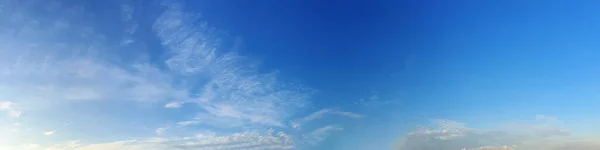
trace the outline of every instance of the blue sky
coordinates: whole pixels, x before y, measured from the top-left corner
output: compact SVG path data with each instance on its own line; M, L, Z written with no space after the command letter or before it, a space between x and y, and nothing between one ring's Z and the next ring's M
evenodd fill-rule
M599 132L595 127L600 124L599 68L600 64L598 2L592 1L354 1L236 1L134 0L116 1L36 0L25 2L14 0L0 0L0 149L67 150L92 150L115 149L133 150L218 149L334 149L353 150L376 149L409 150L473 150L494 149L541 150L600 149Z

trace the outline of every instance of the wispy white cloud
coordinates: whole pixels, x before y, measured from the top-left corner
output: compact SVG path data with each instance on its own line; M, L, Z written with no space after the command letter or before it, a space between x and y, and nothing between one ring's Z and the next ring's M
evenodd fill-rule
M55 134L56 131L55 130L51 131L43 132L43 134L47 136Z
M274 130L268 130L263 132L257 131L248 131L224 135L220 135L214 132L201 132L194 134L196 135L180 138L155 138L139 139L119 141L105 143L85 144L77 143L77 146L72 146L69 148L74 148L78 150L103 150L108 149L131 150L167 150L190 149L215 150L232 150L237 149L260 150L274 150L291 149L295 148L292 137L284 132L274 132ZM63 145L61 146L54 146L51 148L64 148L67 146Z
M155 131L155 132L157 135L161 135L165 133L164 132L169 128L157 128Z
M0 101L0 110L8 110L12 108L12 106L11 108L12 102L8 101Z
M199 121L183 121L176 123L180 126L186 126L198 124L201 122Z
M363 115L351 112L338 111L335 111L331 112L331 113L341 116L353 118L360 118L364 117Z
M8 112L8 116L14 118L20 117L21 115L21 111L16 110L12 110Z
M0 101L0 111L2 111L6 112L8 117L12 118L16 118L20 117L21 113L21 111L16 109L13 107L13 103L10 101Z
M156 21L153 28L164 46L174 55L165 62L170 69L184 76L201 75L208 78L195 101L200 105L208 115L255 124L260 124L268 126L283 126L282 121L286 119L298 108L307 104L307 98L311 95L311 90L300 86L279 82L275 73L262 74L250 63L249 59L232 52L217 52L218 40L211 35L213 31L201 24L197 24L197 15L183 12L180 4L171 4L166 4L167 9Z
M489 130L481 130L467 127L466 124L448 120L434 120L435 128L420 127L409 133L403 136L395 149L400 150L456 150L460 149L467 150L560 150L579 149L577 148L589 149L596 149L600 148L599 144L594 145L587 139L583 137L577 137L571 136L569 132L560 127L547 124L513 124L505 128ZM597 143L599 140L591 140Z
M248 121L230 117L222 117L211 114L205 113L199 113L198 115L191 120L178 122L178 126L183 127L193 125L207 125L219 128L239 128L250 124L250 122Z
M108 54L103 53L111 50L107 46L112 44L105 39L106 35L78 22L82 17L88 15L81 7L69 7L58 5L50 8L58 17L42 17L33 13L17 11L3 13L0 21L9 24L20 24L18 30L11 29L14 33L1 32L0 38L0 59L0 77L6 82L0 82L0 99L6 99L16 102L26 101L30 102L34 101L40 103L52 103L62 101L85 100L124 100L147 101L160 101L170 99L187 99L186 91L180 89L176 89L171 86L172 79L161 70L145 62L129 64L122 64L112 63L106 59ZM18 5L9 7L28 9L35 9L34 6L24 6ZM58 35L64 35L77 40L70 40ZM37 1L37 3L44 3L44 1Z
M335 109L321 109L303 118L295 120L291 122L291 125L293 128L297 128L301 126L301 125L309 122L323 117L326 115L331 114L345 117L354 118L361 118L364 116L356 113L342 111Z
M11 100L0 104L0 110L5 111L12 117L21 116L21 111L14 108L14 104L25 107L39 107L51 109L56 105L93 103L99 101L109 101L113 103L132 101L148 104L162 104L166 108L179 108L184 104L196 104L198 109L190 113L199 114L191 120L177 123L180 127L201 124L221 128L240 133L226 134L215 131L211 134L200 134L194 137L176 137L160 140L154 139L127 140L109 143L62 145L48 148L61 149L180 149L184 148L211 149L289 149L295 146L292 136L281 132L276 134L272 129L265 133L253 130L273 127L284 128L292 116L304 107L310 104L308 100L314 91L304 86L280 81L276 72L267 73L260 71L251 59L230 51L218 51L220 40L216 35L216 31L199 22L197 14L184 12L180 3L172 1L164 2L166 10L156 19L151 28L163 47L167 50L165 62L133 61L130 57L124 58L115 53L123 43L130 44L136 41L134 35L140 25L136 20L137 6L125 4L120 6L125 28L125 38L121 41L113 41L111 35L102 32L104 28L95 28L92 14L81 6L64 6L60 3L46 4L44 0L31 5L5 5L7 9L0 13L0 54L0 77L6 82L0 82L0 100ZM358 118L363 115L327 109L327 114ZM307 137L319 137L326 132L339 129L336 127L329 127L311 132ZM26 10L37 10L41 12L56 14L51 16L40 15ZM164 134L167 128L159 128L154 131L159 135ZM322 117L317 114L303 121L309 121ZM53 135L57 131L47 131L43 135Z
M120 4L121 16L122 21L125 27L125 31L124 31L121 43L126 45L129 44L136 42L133 36L137 32L139 25L135 19L134 20L134 16L136 12L136 8L134 5L128 4L127 5L127 1L120 1L124 4Z
M182 106L182 103L180 102L172 102L165 104L165 106L163 107L168 108L178 108Z
M301 142L305 142L311 145L315 145L323 141L334 131L340 131L344 129L339 126L341 125L328 125L323 127L322 127L303 135L303 137L302 135L303 141Z

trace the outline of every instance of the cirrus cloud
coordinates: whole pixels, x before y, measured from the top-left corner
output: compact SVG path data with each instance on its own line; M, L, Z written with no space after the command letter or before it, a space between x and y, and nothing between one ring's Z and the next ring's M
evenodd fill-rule
M287 122L300 111L310 104L310 98L315 90L299 84L282 81L276 71L262 72L252 60L233 51L220 50L221 43L218 31L208 27L206 23L199 23L199 15L184 9L184 4L178 1L159 1L159 8L153 5L133 6L125 2L114 7L121 9L121 17L117 17L123 27L108 30L123 30L122 34L116 35L106 30L106 22L99 21L97 12L82 6L52 1L34 1L27 3L14 3L7 1L0 1L2 7L0 17L0 76L0 100L11 100L0 103L0 108L12 117L20 117L21 111L14 108L14 104L35 111L69 118L68 114L55 109L57 105L70 109L77 106L94 106L103 110L113 110L96 104L102 101L117 105L133 103L151 107L139 109L157 109L154 104L161 105L160 111L180 111L166 108L181 108L184 104L194 106L174 118L195 114L192 120L176 120L177 127L150 129L146 132L170 137L166 138L145 137L117 140L108 143L96 142L92 144L57 144L53 146L42 145L38 147L49 149L225 149L290 149L295 147L303 135L315 143L325 138L328 132L342 128L326 126L321 129L291 134L284 132L288 130ZM108 122L127 120L127 118L110 119L124 116L105 116L109 113L87 114L108 124L120 124L124 122ZM78 128L61 127L65 129L53 128L60 131L61 136L76 135ZM159 13L151 19L139 17L140 10L155 10ZM363 115L340 111L329 111L330 114L358 118ZM205 132L190 126L203 124L208 129L217 129ZM153 41L137 37L140 32L157 40ZM146 47L152 45L161 52L148 53ZM152 123L164 125L173 120L156 120ZM42 136L54 135L56 131L46 131ZM139 136L133 133L122 133L126 137ZM141 128L123 125L124 130ZM30 120L45 120L32 115ZM143 24L143 19L152 20L150 24ZM173 133L181 130L185 128L186 133ZM134 114L126 117L138 117ZM90 139L79 139L84 142ZM134 55L125 55L130 52Z

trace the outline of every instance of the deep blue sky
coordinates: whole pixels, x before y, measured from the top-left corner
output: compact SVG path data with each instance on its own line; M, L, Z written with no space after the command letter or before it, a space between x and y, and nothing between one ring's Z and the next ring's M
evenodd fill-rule
M471 106L461 106L463 102L472 105L498 105L498 109L514 106L518 109L526 109L544 99L550 107L565 103L562 99L552 100L545 96L537 98L531 96L567 90L582 92L598 83L595 78L599 44L597 44L600 21L594 14L598 11L590 1L569 2L565 1L418 1L316 1L265 1L261 2L203 1L188 4L189 9L202 10L202 16L212 25L226 29L230 35L242 35L244 43L242 53L260 58L267 68L276 68L284 74L297 78L327 93L329 99L321 103L335 103L351 101L353 97L379 91L386 94L403 93L410 98L405 102L424 107L457 107L453 109L439 111L455 111ZM573 104L587 104L589 100L573 100Z
M307 1L264 1L260 2L202 1L187 6L191 9L202 9L202 15L210 24L227 29L231 35L243 35L244 47L242 53L260 58L267 67L276 68L291 78L298 78L322 92L315 99L319 105L330 105L337 106L352 103L358 97L371 94L376 90L383 98L398 100L404 105L386 109L402 109L408 116L394 115L398 122L412 115L420 115L420 119L439 118L449 118L467 121L481 120L471 124L495 124L494 120L517 120L526 119L537 114L545 114L578 120L590 117L579 115L593 113L600 105L594 100L599 96L595 92L598 87L599 35L600 18L596 17L597 12L596 2L584 1L573 2L561 1L324 1L311 0Z

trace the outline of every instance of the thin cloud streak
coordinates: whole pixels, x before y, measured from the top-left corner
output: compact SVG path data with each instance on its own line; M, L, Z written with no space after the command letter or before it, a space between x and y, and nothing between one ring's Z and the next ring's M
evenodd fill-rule
M249 59L232 52L217 52L218 41L210 34L215 31L209 29L203 24L197 25L197 15L183 12L180 3L166 3L167 10L159 17L152 27L161 41L163 46L174 55L165 62L170 70L178 73L182 76L202 75L207 77L208 81L199 92L195 102L209 115L230 120L238 120L252 124L259 124L267 126L283 126L283 122L295 111L308 103L307 99L312 93L310 89L300 86L283 83L277 80L277 74L273 73L264 74L258 73L256 68L247 64ZM173 108L178 105L167 105ZM182 103L190 101L179 101Z
M42 133L47 136L55 134L57 132L54 130L53 131L49 131Z

